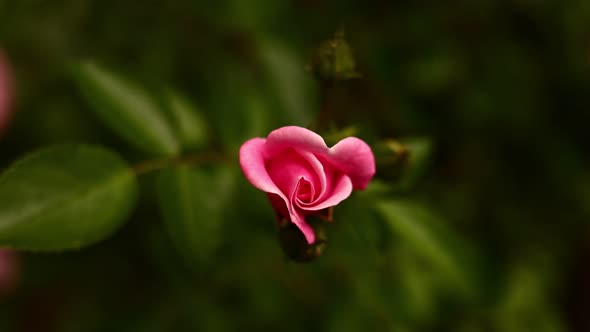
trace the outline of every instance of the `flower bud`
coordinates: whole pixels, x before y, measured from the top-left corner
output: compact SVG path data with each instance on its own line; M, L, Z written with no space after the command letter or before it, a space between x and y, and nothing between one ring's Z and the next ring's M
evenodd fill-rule
M375 152L376 160L382 175L389 180L399 180L399 179L408 163L410 152L407 147L397 140L389 139L378 143L375 147Z
M350 46L344 37L343 32L337 32L333 38L322 43L318 48L312 60L312 69L318 80L332 81L344 80L361 77L356 69L356 63Z

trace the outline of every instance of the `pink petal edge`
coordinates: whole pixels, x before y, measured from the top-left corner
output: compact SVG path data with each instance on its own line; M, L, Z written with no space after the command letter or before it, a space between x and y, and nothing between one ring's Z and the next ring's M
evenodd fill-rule
M261 190L269 193L273 193L284 196L270 177L267 171L264 158L265 152L265 144L266 140L262 138L252 138L244 143L240 148L239 155L239 159L240 165L245 176L253 186Z
M269 175L266 169L264 157L265 155L265 144L266 140L262 138L254 138L247 141L240 147L239 158L241 168L247 179L253 186L265 192L278 195L285 203L289 212L291 221L301 230L309 244L315 243L315 234L313 228L305 222L305 218L296 212L290 200L279 189Z
M342 175L337 181L333 190L329 197L325 200L315 205L300 205L297 206L303 210L310 211L318 211L338 204L344 200L349 197L352 192L353 187L350 178L346 175Z
M354 189L365 189L375 174L376 170L374 156L369 145L362 140L355 137L349 137L340 141L330 149L330 159L351 178Z
M276 129L267 135L267 153L273 155L281 150L285 147L292 147L299 150L324 154L328 153L329 149L321 136L314 132L305 128L296 126L287 126Z

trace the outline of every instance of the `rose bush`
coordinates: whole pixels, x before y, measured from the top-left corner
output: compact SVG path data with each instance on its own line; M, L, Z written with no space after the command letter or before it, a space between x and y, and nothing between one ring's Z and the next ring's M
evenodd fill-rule
M375 161L371 148L363 141L354 137L345 138L329 149L321 136L305 128L292 126L275 129L265 138L254 138L247 141L241 146L239 154L241 167L246 177L253 186L267 193L271 203L280 216L295 224L301 231L309 244L315 243L315 231L306 222L305 217L311 215L320 213L324 210L338 204L349 196L353 189L364 189L375 174Z

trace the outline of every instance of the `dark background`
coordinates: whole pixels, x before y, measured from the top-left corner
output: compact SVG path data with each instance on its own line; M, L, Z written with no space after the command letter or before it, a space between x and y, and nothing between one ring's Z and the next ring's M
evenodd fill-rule
M0 165L4 167L28 151L53 143L80 141L113 147L132 164L144 159L98 121L76 87L68 68L80 59L93 59L135 79L152 91L172 87L192 99L210 125L211 149L233 156L229 167L237 169L237 148L247 138L266 135L272 129L289 124L332 130L354 127L357 134L375 147L381 139L423 137L433 146L430 160L416 185L386 197L416 200L434 212L450 237L461 239L458 251L475 256L464 265L476 275L471 295L463 295L457 284L444 281L436 267L370 208L373 194L359 194L337 208L335 223L327 228L330 242L324 254L310 265L288 262L277 243L273 214L263 194L251 188L238 171L233 173L232 198L225 202L218 248L189 267L175 249L162 225L155 200L153 175L142 177L143 195L130 222L109 239L82 251L59 254L21 254L22 276L18 287L0 301L0 331L303 331L590 331L590 200L589 141L590 2L583 0L559 1L308 1L184 1L0 0L0 44L14 65L16 99L14 120L0 143ZM314 79L308 64L319 44L342 29L356 57L360 78L338 83L327 92ZM378 168L378 184L394 183L386 169Z

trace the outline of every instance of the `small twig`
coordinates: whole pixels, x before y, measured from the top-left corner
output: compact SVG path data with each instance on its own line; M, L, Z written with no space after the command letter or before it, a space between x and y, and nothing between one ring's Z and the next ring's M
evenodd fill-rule
M204 164L227 163L231 160L228 155L217 152L209 152L211 153L195 154L191 155L181 156L175 159L175 164L201 165Z
M133 166L132 168L136 175L142 175L174 165L199 165L215 163L224 163L229 161L229 159L226 155L219 153L206 153L202 154L198 154L181 156L159 159L149 160L141 162Z

